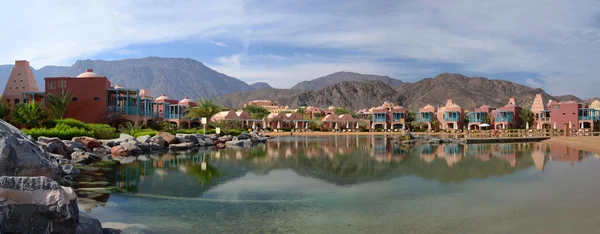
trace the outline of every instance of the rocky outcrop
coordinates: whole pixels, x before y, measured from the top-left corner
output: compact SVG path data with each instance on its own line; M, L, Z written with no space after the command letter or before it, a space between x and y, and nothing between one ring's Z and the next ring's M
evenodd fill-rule
M177 139L174 135L167 132L159 132L155 135L158 136L160 136L165 142L167 145L171 144L175 144L177 143Z
M102 234L103 232L102 226L99 220L96 219L90 216L84 212L80 212L79 220L79 224L77 229L77 233L84 234L82 233L89 234Z
M71 152L72 154L72 149L67 146L63 141L58 138L52 138L40 136L39 138L38 136L38 143L42 148L50 153L62 155L64 157L70 158Z
M397 87L405 82L395 79L393 79L387 76L373 75L362 74L350 72L337 72L326 76L311 80L307 81L303 81L293 86L292 89L304 90L308 91L312 90L312 91L321 89L325 87L335 85L341 82L358 81L380 81L386 84L391 87Z
M0 121L0 176L45 176L49 178L55 178L55 176L61 173L61 170L56 159L47 152L41 149L38 145L31 141L29 139L25 134L11 125L1 120Z
M73 142L79 142L86 146L88 149L92 150L96 148L98 148L102 146L102 142L94 138L83 136L85 137L76 137L71 140Z
M10 177L2 176L0 179L0 233L77 233L79 218L79 211L77 205L77 197L71 188L66 187L62 187L56 182L46 177Z

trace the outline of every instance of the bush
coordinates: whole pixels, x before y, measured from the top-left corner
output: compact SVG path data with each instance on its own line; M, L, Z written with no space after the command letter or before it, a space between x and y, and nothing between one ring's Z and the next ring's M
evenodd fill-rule
M91 131L93 135L89 137L101 139L108 139L117 138L118 136L116 129L107 124L87 124L81 121L74 119L53 119L43 122L42 126L47 129L52 129L60 124L65 125L72 128L83 129L81 130Z
M68 118L66 119L52 119L45 121L42 125L43 127L48 128L54 128L57 124L61 123L66 125L72 127L89 130L91 130L87 125L87 124L81 121L74 119Z
M119 135L116 131L116 129L107 124L87 124L87 126L93 133L95 138L100 139L108 139L117 138L120 136Z
M72 127L66 124L62 123L58 123L54 128L35 128L22 130L29 135L34 139L36 139L40 136L52 137L56 137L62 140L70 140L75 137L83 136L94 137L93 131L89 130Z

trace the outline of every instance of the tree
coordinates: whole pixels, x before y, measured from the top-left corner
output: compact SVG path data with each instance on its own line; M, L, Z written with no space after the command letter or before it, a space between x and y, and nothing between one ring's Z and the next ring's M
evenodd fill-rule
M298 107L296 111L298 113L301 115L302 115L303 119L308 119L309 117L308 113L304 107Z
M491 123L491 117L489 115L485 115L483 118L483 122L489 124Z
M261 120L267 117L270 113L270 111L265 108L266 107L251 105L249 105L245 107L244 106L243 110L249 113L252 118L255 119L261 119Z
M72 99L71 90L62 90L62 92L60 93L51 93L46 96L46 100L50 103L51 107L50 107L52 115L52 118L57 119L63 119L67 111L68 105L71 103Z
M338 107L334 108L333 113L336 115L350 114L351 112L349 110L342 108L336 108Z
M7 103L3 100L1 96L0 97L0 119L2 119L6 121L10 113L10 109Z
M26 103L17 104L14 109L11 113L12 119L15 123L23 125L27 127L36 127L40 126L41 122L46 119L48 115L47 112L42 105L33 101Z
M189 109L187 114L185 116L186 118L195 119L200 119L204 117L208 118L207 119L207 122L210 122L211 117L215 115L217 113L223 110L224 109L220 106L214 103L215 102L211 99L210 99L201 98L197 100L197 106Z
M533 112L528 108L523 108L520 115L521 121L522 119L523 124L529 123L530 127L533 124L534 116Z

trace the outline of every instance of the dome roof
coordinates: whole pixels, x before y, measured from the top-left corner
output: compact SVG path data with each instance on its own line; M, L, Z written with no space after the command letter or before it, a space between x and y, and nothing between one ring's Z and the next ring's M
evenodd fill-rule
M148 91L145 89L141 89L140 92L140 97L144 98L148 98L152 99L153 97L154 96L150 95L149 91Z
M184 105L190 105L191 103L195 103L195 102L187 97L186 97L180 101L179 104Z
M165 101L170 100L170 98L164 94L163 94L160 96L156 99L155 98L155 102L167 102Z
M448 107L449 108L458 109L462 108L460 106L456 104L453 104Z
M491 108L489 105L485 104L481 106L480 109L489 108Z
M391 109L398 110L404 110L405 108L401 106L396 106Z
M429 104L428 104L422 108L421 107L421 111L429 111L433 112L435 111L435 107Z
M121 85L117 84L113 87L116 89L123 88Z
M381 107L377 107L372 110L377 111L381 111L386 110L388 109L384 109L386 108L379 106Z
M595 110L600 110L600 100L596 100L594 101L590 104L590 108L597 109Z
M84 78L99 77L103 77L93 72L93 69L85 69L87 70L76 77L79 78Z

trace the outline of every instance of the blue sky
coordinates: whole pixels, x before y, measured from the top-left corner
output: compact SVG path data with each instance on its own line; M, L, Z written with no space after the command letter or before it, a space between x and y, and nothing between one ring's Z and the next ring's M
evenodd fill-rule
M0 15L0 26L4 32L0 36L0 64L9 64L18 59L28 59L36 69L48 65L70 65L77 59L98 59L111 60L152 56L193 58L218 71L250 83L264 81L276 87L287 88L300 81L312 79L338 71L350 71L362 73L386 75L409 82L447 72L509 80L536 87L540 87L553 94L574 94L584 97L600 96L596 90L600 85L600 65L600 2L595 0L568 1L564 0L492 1L465 0L445 1L421 0L388 1L376 0L318 1L314 0L292 1L233 0L228 1L110 0L75 1L69 0L39 1L15 1L3 3L3 9L11 9Z

